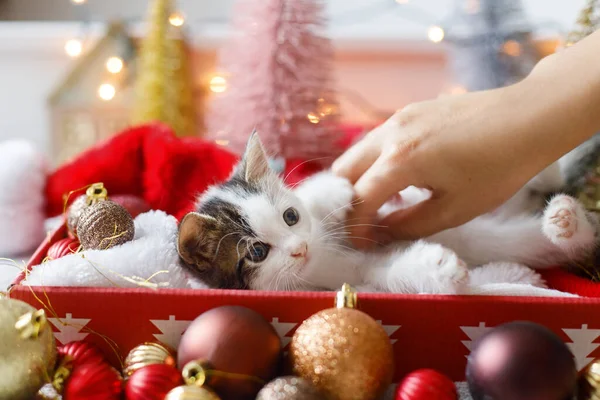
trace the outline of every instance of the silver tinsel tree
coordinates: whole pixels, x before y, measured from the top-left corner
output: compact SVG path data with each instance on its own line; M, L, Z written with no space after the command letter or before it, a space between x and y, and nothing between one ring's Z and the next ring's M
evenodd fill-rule
M490 89L505 86L518 81L525 77L539 60L539 56L532 41L531 27L526 17L520 0L456 0L453 18L445 27L445 41L449 43L450 62L455 78L455 83L470 91Z

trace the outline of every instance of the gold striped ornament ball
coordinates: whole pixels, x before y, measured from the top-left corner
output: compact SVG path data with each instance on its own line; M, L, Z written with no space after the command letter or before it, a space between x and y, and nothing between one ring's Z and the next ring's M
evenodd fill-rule
M578 382L578 393L577 400L600 400L600 359L595 359L590 363L579 373Z
M337 295L336 307L318 312L303 322L294 334L290 346L290 357L294 374L299 376L311 383L330 400L375 400L380 398L392 382L394 368L393 349L387 334L381 325L367 314L356 309L356 292L346 284Z
M80 216L77 226L77 235L84 250L104 250L131 241L134 237L135 229L133 219L127 210L122 206L109 200L101 201L84 209Z
M129 377L136 371L146 366L154 364L165 364L171 366L176 367L176 362L173 353L165 346L161 344L152 342L147 342L133 348L128 354L124 362L123 374L125 378Z
M175 388L168 392L164 400L221 400L212 390L203 387L192 385L183 385Z

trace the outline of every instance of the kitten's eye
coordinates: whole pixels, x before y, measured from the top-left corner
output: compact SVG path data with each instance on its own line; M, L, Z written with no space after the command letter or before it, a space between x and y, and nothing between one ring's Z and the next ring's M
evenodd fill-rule
M269 251L269 246L262 243L258 242L251 245L249 252L245 257L254 262L260 262L266 259L268 255Z
M298 223L299 219L299 214L298 212L295 208L291 207L287 209L286 209L283 214L283 218L286 223L288 226L292 226Z

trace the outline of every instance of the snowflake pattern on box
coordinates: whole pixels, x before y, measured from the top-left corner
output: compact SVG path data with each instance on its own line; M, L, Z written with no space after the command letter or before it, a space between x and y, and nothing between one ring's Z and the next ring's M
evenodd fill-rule
M169 320L150 320L150 322L158 328L162 333L152 335L160 342L169 346L174 349L177 349L182 335L185 331L192 321L188 320L176 320L175 315L169 315Z
M460 341L470 352L472 349L473 343L478 340L490 330L494 328L490 327L487 327L485 322L480 322L478 326L461 326L460 329L468 336L470 340L466 340ZM464 356L468 358L468 355Z
M593 360L593 357L588 357L592 352L600 346L598 343L593 343L600 335L600 329L588 329L588 324L582 324L580 329L562 329L567 336L571 339L572 343L566 343L570 350L573 354L576 362L577 369L580 370L584 368L587 364Z
M54 337L63 345L68 343L85 339L90 334L80 332L92 319L77 318L73 318L71 313L66 313L65 318L47 318L59 331L54 333Z
M384 329L388 336L389 337L390 337L397 331L398 331L401 326L402 325L384 325L381 320L377 320L377 321ZM396 343L398 339L390 339L390 341L392 345Z

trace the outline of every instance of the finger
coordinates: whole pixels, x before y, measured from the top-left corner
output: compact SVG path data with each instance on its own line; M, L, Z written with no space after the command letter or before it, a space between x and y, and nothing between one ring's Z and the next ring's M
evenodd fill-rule
M369 247L369 242L360 241L360 237L369 240L372 238L378 210L391 198L395 196L399 196L399 192L403 189L417 181L414 177L407 174L399 176L397 172L399 166L394 164L394 156L386 152L380 156L377 160L362 176L355 184L355 189L357 200L349 219L355 225L349 227L352 237L355 238L354 244L360 247Z
M385 226L384 230L396 240L413 240L430 236L442 230L452 227L451 219L445 211L449 208L443 198L435 198L420 203L412 207L394 212L384 218L379 224Z
M377 159L380 156L382 148L382 138L390 134L397 134L399 129L399 123L393 116L372 130L360 141L349 149L332 164L332 171L337 175L344 176L354 184L361 176Z
M347 150L334 162L331 168L334 174L347 178L353 185L360 177L376 160L380 153L380 146L377 145L373 139L369 137L365 137Z

